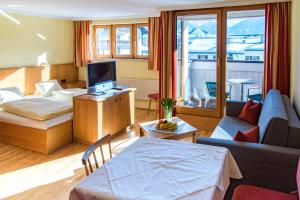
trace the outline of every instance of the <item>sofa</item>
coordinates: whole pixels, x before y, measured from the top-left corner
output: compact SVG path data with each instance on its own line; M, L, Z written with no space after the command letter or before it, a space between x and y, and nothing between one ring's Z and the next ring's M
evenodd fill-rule
M239 180L232 180L230 185L226 193L225 199L230 199L235 187L241 184L248 184L284 192L289 192L297 190L295 175L297 170L297 166L300 154L300 122L292 105L288 97L280 94L279 90L271 90L266 96L262 108L258 122L259 130L259 143L238 142L233 140L237 131L245 131L254 127L254 126L239 119L238 117L245 103L245 102L228 101L226 105L226 114L222 119L214 131L210 138L198 138L196 143L225 147L229 149L234 157L243 175L243 179Z
M284 146L296 148L300 148L300 122L292 105L288 97L280 94L278 90L273 89L267 94L264 102L262 108L258 122L259 130L259 143L280 146ZM228 101L226 104L226 116L223 117L219 124L216 128L211 137L212 138L233 140L234 137L237 131L245 131L249 130L255 126L239 119L238 117L243 107L246 102Z

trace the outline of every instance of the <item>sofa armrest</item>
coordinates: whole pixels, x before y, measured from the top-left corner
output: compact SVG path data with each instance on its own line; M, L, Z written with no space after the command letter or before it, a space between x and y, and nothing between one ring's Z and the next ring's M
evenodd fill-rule
M227 101L226 104L226 114L227 116L238 117L240 114L246 102L238 101Z
M289 192L297 190L296 181L296 174L300 152L300 150L291 148L268 145L262 144L237 142L237 141L208 138L198 138L197 143L202 144L225 147L229 149L236 161L243 175L243 179L239 180L232 180L230 186L226 195L226 199L230 199L233 191L236 186L240 184L247 184L254 185L284 192Z

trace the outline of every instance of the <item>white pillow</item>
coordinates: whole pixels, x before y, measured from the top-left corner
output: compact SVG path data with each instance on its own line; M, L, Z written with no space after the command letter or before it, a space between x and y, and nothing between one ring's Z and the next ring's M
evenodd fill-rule
M60 84L59 84L57 80L50 80L48 81L43 81L35 83L36 91L35 90L35 95L38 95L46 97L48 96L52 96L52 92L55 91L63 90L63 89Z
M24 98L24 97L21 91L18 87L7 87L5 88L0 88L0 104L11 101L19 100Z

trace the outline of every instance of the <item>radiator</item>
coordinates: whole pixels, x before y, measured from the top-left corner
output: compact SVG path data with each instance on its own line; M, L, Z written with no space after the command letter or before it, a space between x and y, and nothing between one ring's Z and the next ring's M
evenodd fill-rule
M118 85L122 85L137 89L135 95L135 99L142 100L147 100L148 98L148 94L154 93L158 93L159 89L159 82L158 80L148 79L132 79L124 78L120 78L116 81Z

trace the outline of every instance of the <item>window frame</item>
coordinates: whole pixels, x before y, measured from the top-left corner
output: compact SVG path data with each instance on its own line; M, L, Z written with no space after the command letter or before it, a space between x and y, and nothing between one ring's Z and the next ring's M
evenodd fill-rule
M112 53L113 58L119 58L128 59L133 58L133 26L132 24L114 24L116 25L111 25L112 27L112 43L111 47ZM117 55L116 52L116 30L119 28L130 28L130 54L128 55Z
M133 48L134 52L134 58L139 59L148 59L149 51L149 27L148 23L136 23L138 24L134 24L134 37L133 35L134 39L133 44L134 50ZM137 31L139 27L144 27L144 26L148 27L148 54L147 56L139 55L138 54L138 31Z
M94 25L93 28L93 57L97 59L98 58L110 58L114 57L112 55L112 26L110 25ZM99 29L100 28L108 28L109 30L109 36L110 42L109 55L98 55L97 52L96 48L97 44L96 40L97 34L96 36L97 29Z
M218 12L221 12L220 27L217 28L220 30L221 34L219 41L217 42L220 46L218 50L219 51L216 57L218 64L218 74L217 81L220 85L217 90L217 94L222 102L217 103L216 112L210 112L209 110L205 110L200 108L195 109L182 106L177 106L175 111L179 114L183 114L196 115L204 117L209 117L220 118L224 116L226 103L226 79L227 57L227 47L226 43L227 35L227 13L231 11L264 10L266 9L266 4L256 4L258 5L235 6L219 8L207 9L199 9L185 10L175 11L175 15L176 17L180 16L207 13L213 12L214 10L218 10ZM184 88L182 82L185 79L181 79L181 91L182 95L179 97L178 102L182 99ZM182 63L184 63L184 59L182 57ZM181 76L184 77L184 71ZM176 28L177 30L177 25Z
M138 38L137 37L137 31L138 27L145 26L149 27L147 23L137 23L133 24L120 24L100 25L94 25L92 26L93 32L92 40L93 56L94 59L108 58L125 59L148 59L148 55L146 56L138 55L138 51L137 42ZM129 55L116 55L116 29L123 27L130 27L131 35L130 40L130 48L131 54ZM109 50L110 54L108 55L99 55L98 56L96 47L97 45L96 40L96 36L97 38L96 32L98 28L108 28L109 30L110 48ZM149 38L149 29L148 31L148 40ZM148 47L149 49L149 44ZM149 50L148 53L149 55Z

